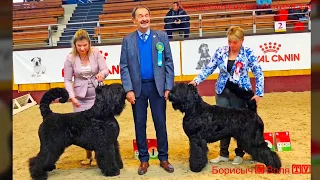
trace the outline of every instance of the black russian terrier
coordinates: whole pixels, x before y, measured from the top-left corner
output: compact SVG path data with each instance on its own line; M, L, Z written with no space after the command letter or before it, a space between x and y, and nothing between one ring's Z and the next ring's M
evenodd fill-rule
M264 139L264 124L262 120L256 112L256 103L251 100L253 93L242 90L234 84L227 84L229 90L239 96L243 95L243 99L248 99L248 108L240 109L210 105L204 101L198 93L197 88L192 85L181 83L177 83L169 94L169 99L172 103L173 108L180 111L185 114L183 120L183 128L190 141L190 152L189 163L191 171L195 172L199 172L206 166L208 161L207 152L208 152L207 143L212 143L228 137L233 137L238 143L240 142L242 149L247 153L251 155L253 160L263 163L267 166L269 172L276 172L280 171L281 164L281 160L276 152L271 151Z
M103 174L106 176L115 176L119 175L123 165L119 149L119 144L117 140L120 130L119 125L115 117L121 114L125 106L126 95L122 85L120 84L110 84L96 87L96 97L94 105L89 109L81 112L62 114L52 112L49 106L55 99L60 98L59 103L64 103L68 101L69 97L68 92L63 88L52 88L44 94L40 102L40 109L43 120L39 127L38 134L40 141L40 151L36 156L29 159L29 170L32 178L36 180L44 180L48 178L47 171L52 171L55 167L56 162L67 147L74 145L81 147L87 150L95 151L98 166Z

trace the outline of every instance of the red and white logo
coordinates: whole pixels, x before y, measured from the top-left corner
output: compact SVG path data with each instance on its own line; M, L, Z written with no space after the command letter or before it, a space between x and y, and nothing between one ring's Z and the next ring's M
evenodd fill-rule
M263 43L265 44L259 46L262 52L263 51L264 53L273 52L277 53L278 51L279 49L280 51L281 45L282 44L277 44L276 42L272 43L271 42L267 43Z
M283 53L283 51L281 51L282 46L280 43L274 42L266 42L258 47L260 48L260 49L263 54L264 55L258 56L259 63L260 62L264 63L275 62L285 62L300 61L300 53L291 52L289 53Z
M120 66L119 65L115 65L107 64L109 69L109 74L120 74ZM100 49L100 53L103 55L105 60L106 60L107 56L109 55L108 52L104 52L101 50Z
M106 58L108 55L108 53L107 52L103 53L103 51L101 49L100 52L103 56L104 54L104 59L106 60Z

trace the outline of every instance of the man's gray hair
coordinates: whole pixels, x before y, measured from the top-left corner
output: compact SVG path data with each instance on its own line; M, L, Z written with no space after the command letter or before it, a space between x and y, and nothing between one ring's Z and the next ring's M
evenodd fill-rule
M150 16L150 9L144 6L140 5L138 6L137 6L133 9L132 13L132 17L135 18L136 16L136 11L141 8L144 8L148 10Z

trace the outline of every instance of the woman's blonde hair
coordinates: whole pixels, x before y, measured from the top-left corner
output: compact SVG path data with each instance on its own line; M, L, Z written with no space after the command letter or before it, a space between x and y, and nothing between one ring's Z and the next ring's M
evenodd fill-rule
M227 35L229 39L234 40L240 40L240 41L244 39L244 31L241 27L237 26L231 26L228 30Z
M88 51L88 56L90 56L92 51L91 46L91 42L90 37L87 31L83 30L84 29L79 29L75 34L72 40L72 52L73 60L74 62L75 58L78 54L76 47L76 43L77 41L86 40L88 41L88 46L89 44Z

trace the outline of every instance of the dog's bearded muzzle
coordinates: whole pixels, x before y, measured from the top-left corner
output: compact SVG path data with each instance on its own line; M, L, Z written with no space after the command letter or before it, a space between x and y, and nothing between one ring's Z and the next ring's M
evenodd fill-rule
M115 93L119 94L118 95L118 98L115 104L115 115L120 115L122 112L125 106L126 95L125 91L123 87L119 88Z
M182 110L182 105L180 104L182 104L181 100L178 99L173 93L169 93L169 94L168 98L171 103L172 101L172 106L174 110Z

